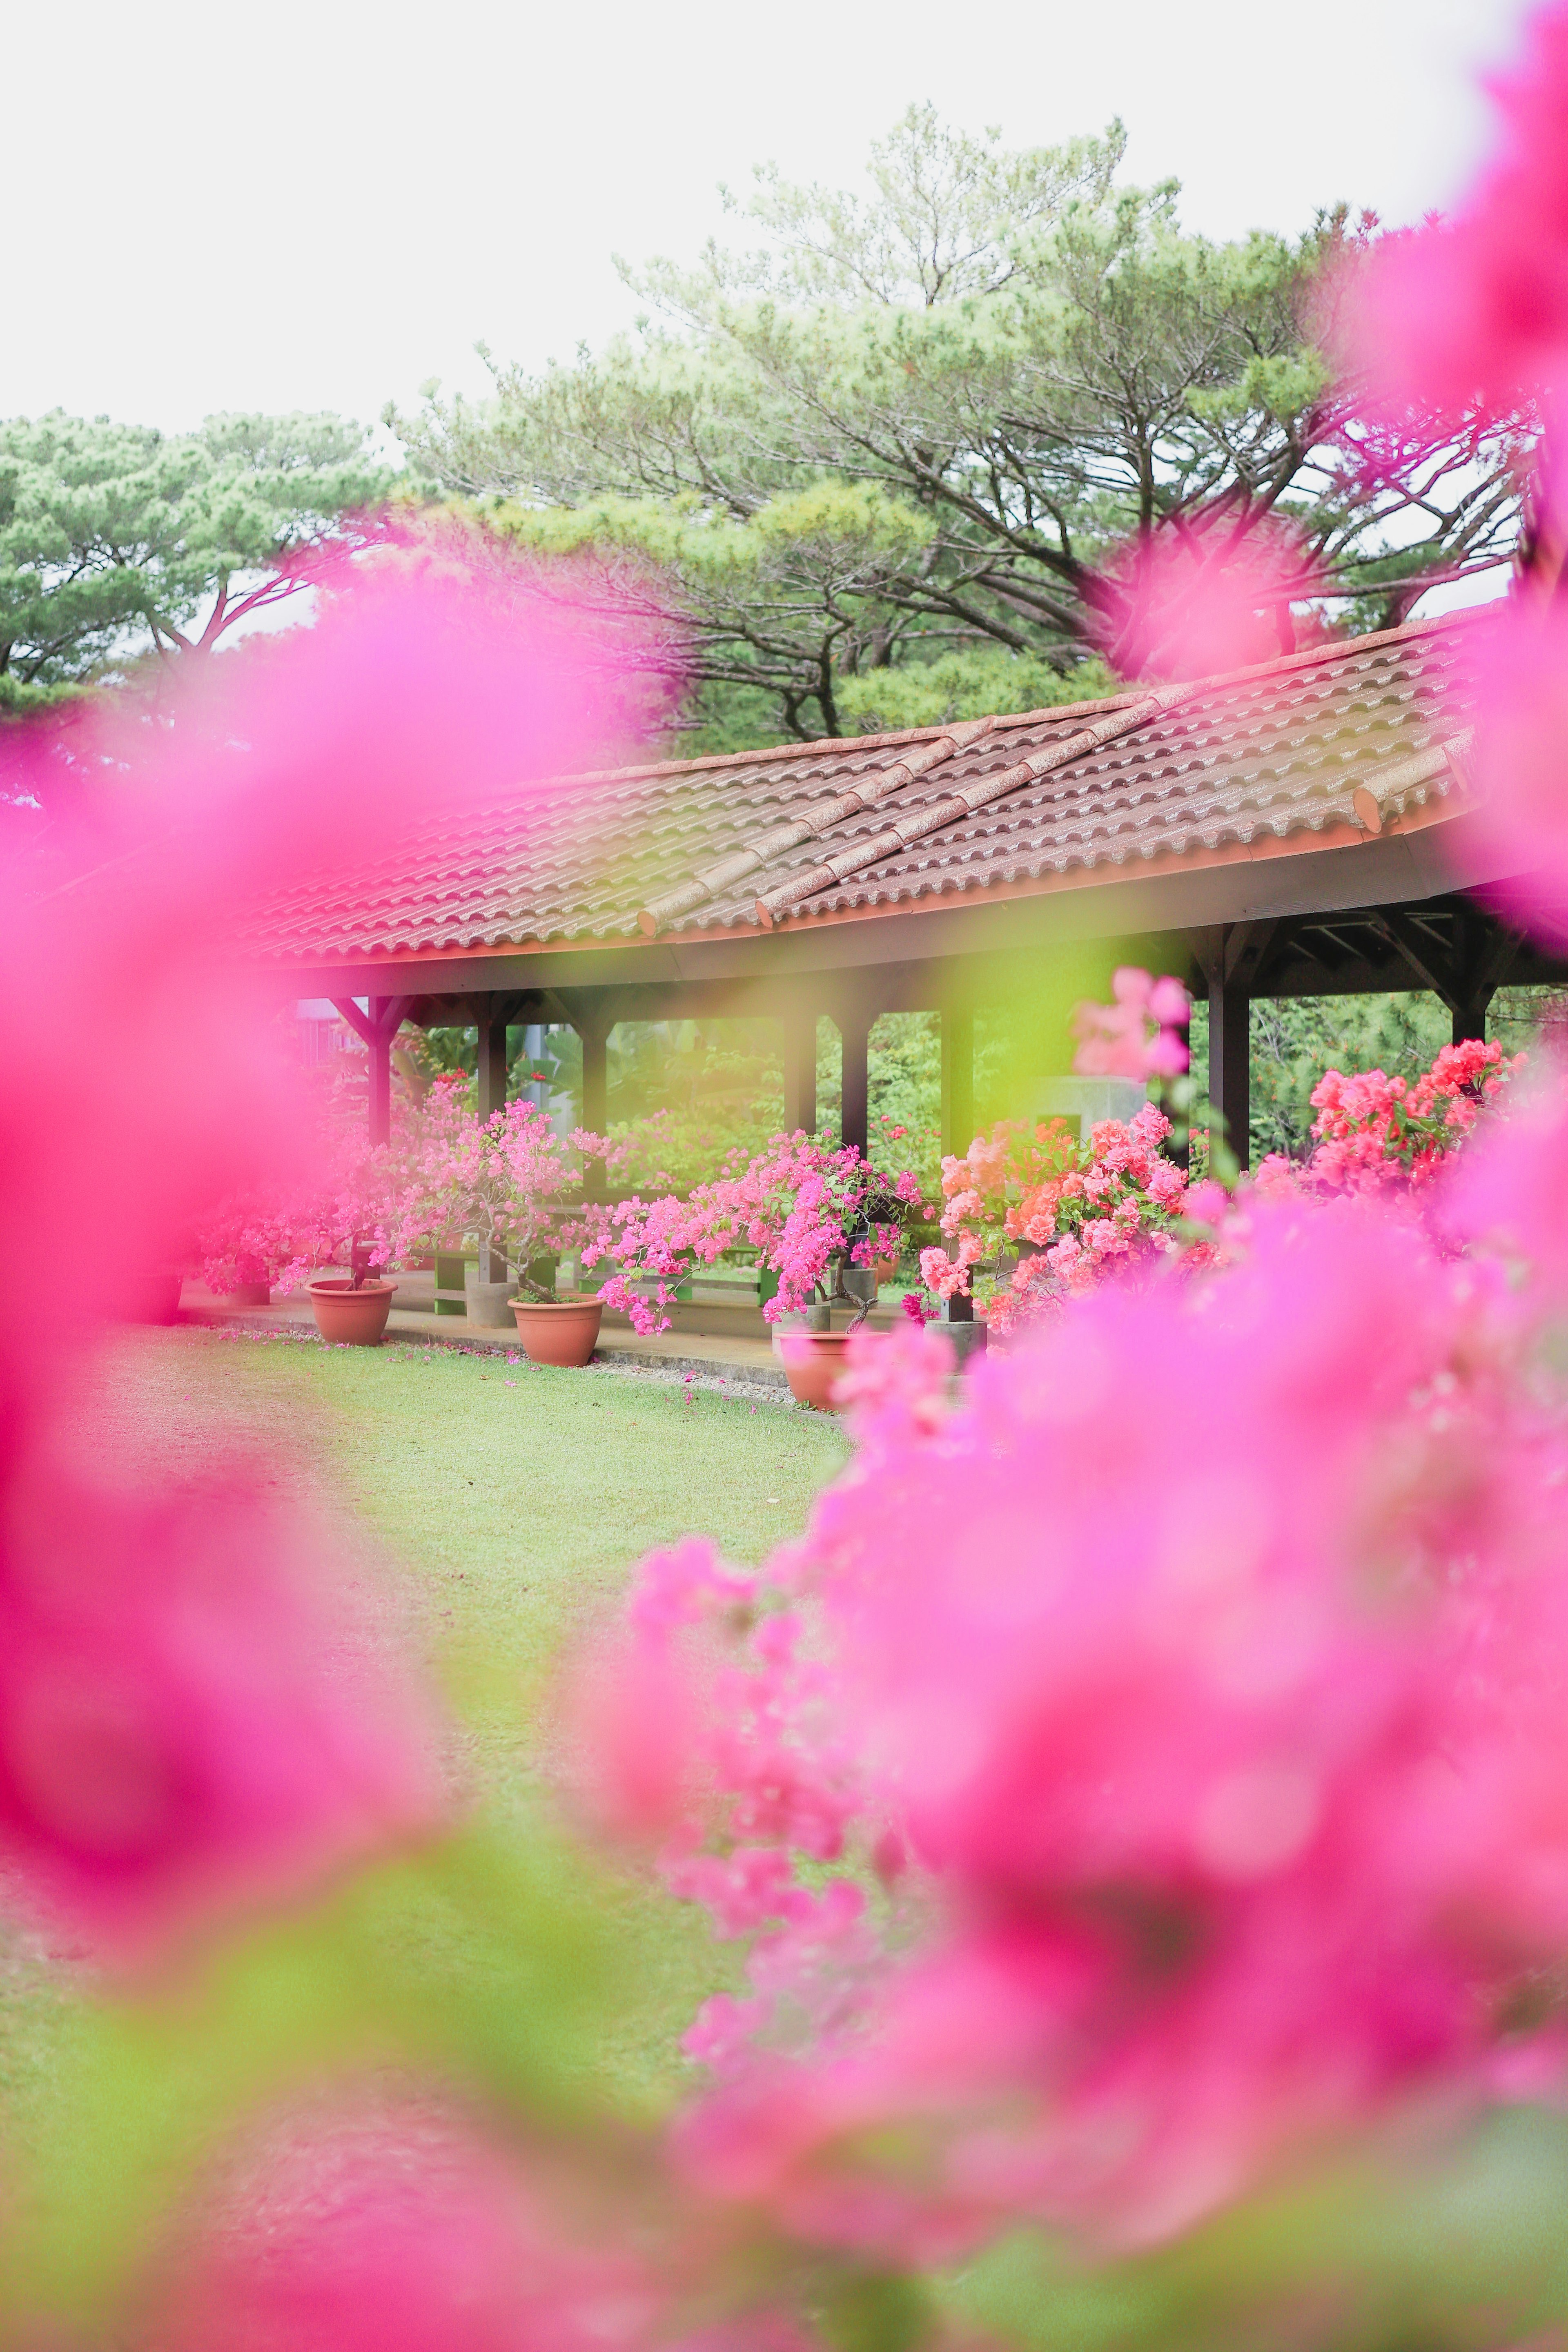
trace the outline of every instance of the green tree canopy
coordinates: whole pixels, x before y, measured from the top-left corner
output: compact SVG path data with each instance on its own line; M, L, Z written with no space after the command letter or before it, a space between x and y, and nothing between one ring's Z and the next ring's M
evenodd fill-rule
M327 548L353 542L352 519L384 498L394 478L369 455L367 429L328 415L215 415L195 433L181 436L55 412L37 419L0 421L0 692L54 688L103 676L141 645L180 656L207 650L240 619L298 592L310 562Z
M766 166L746 199L724 196L754 241L735 250L712 241L691 268L662 259L624 273L649 307L635 335L537 375L491 361L494 396L478 405L429 390L416 415L386 414L418 465L450 491L503 509L507 528L543 541L571 514L578 546L640 544L649 562L639 584L684 622L698 684L801 734L840 732L863 709L894 707L890 689L861 689L869 673L990 656L990 686L1028 708L1042 666L1059 677L1092 652L1133 677L1156 657L1125 551L1171 539L1222 546L1228 561L1288 524L1335 613L1367 626L1404 618L1426 587L1506 554L1518 532L1517 454L1531 420L1483 435L1468 420L1410 419L1408 432L1370 431L1350 384L1327 362L1338 292L1376 232L1335 211L1295 240L1262 233L1220 245L1182 230L1175 185L1119 186L1121 127L1061 148L1013 151L947 130L930 107L912 110L872 152L867 196L795 185ZM876 561L866 562L868 494L877 498ZM813 529L791 534L802 495L815 501ZM769 549L732 569L761 523Z

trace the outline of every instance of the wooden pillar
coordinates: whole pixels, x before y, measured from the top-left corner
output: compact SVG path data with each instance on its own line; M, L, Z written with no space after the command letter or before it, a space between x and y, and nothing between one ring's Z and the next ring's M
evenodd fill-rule
M1452 1022L1452 1041L1456 1045L1470 1040L1486 1041L1488 1010L1499 981L1511 961L1518 936L1494 920L1489 922L1479 908L1466 905L1458 909L1455 925L1454 979L1447 996Z
M610 1025L584 1015L576 1024L582 1047L583 1076L581 1114L583 1127L596 1134L605 1134L607 1119L607 1043ZM593 1201L605 1198L605 1172L602 1160L589 1160L584 1170L584 1197Z
M370 1140L374 1147L390 1141L391 1046L414 1000L409 996L374 997L369 997L364 1012L352 998L332 999L336 1011L364 1044L367 1051Z
M786 1132L815 1135L817 1123L816 1095L816 1045L817 1017L815 1008L805 1003L792 1007L783 1015L784 1045L784 1126Z
M492 1003L481 1003L477 1028L478 1109L482 1120L505 1108L508 1080L507 1024L503 1012L498 1013ZM481 1283L505 1282L509 1276L505 1251L480 1245L477 1277Z
M864 1157L868 1153L868 1038L872 1017L857 1004L843 1007L838 1023L842 1044L840 1143L844 1146L855 1145Z
M369 1063L369 1138L374 1147L390 1142L391 1049L395 1031L387 1017L392 1000L373 996L369 1001L369 1029L366 1042Z
M1488 990L1451 1005L1452 1040L1456 1045L1470 1040L1485 1041L1487 1034L1487 1017L1492 991Z
M971 1008L948 1002L941 1011L941 1148L943 1155L964 1156L974 1135L973 1061L973 1013Z
M478 1055L478 1102L479 1118L486 1118L505 1107L508 1090L507 1024L503 1013L499 1015L489 1006L481 1006L477 1031Z
M1209 1019L1207 1089L1210 1102L1226 1120L1226 1141L1241 1168L1249 1166L1250 1069L1250 992L1245 982L1224 978L1223 967L1210 972L1208 995Z

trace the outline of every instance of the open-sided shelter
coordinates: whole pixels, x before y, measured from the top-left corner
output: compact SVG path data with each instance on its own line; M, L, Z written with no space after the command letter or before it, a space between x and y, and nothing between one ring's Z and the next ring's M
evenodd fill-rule
M1565 969L1488 908L1488 887L1499 882L1468 812L1475 624L1460 616L1319 646L1229 676L963 724L575 776L390 837L362 868L276 894L254 918L247 941L293 994L330 996L371 1045L373 1122L385 1131L391 1041L402 1022L478 1027L481 1106L504 1100L508 1025L565 1021L582 1035L584 1123L605 1124L606 1038L617 1021L768 1013L784 1024L787 1125L814 1126L816 1019L829 1013L843 1036L842 1138L867 1143L868 1030L884 1011L937 1008L942 1014L944 1148L963 1150L973 1127L973 1013L1005 972L1046 969L1069 941L1112 940L1150 967L1186 974L1209 1000L1209 1090L1245 1152L1248 1114L1248 1015L1253 998L1431 988L1450 1006L1456 1038L1479 1035L1500 982L1559 980Z

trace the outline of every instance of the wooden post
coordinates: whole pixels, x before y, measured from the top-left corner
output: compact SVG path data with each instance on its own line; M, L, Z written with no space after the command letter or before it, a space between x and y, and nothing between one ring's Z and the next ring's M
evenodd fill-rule
M1520 935L1477 908L1468 906L1460 908L1456 923L1455 985L1447 993L1452 1023L1452 1041L1456 1045L1470 1040L1486 1041L1489 1004L1511 964L1520 941Z
M1194 936L1194 950L1208 982L1209 1024L1207 1093L1211 1103L1226 1120L1226 1139L1240 1168L1249 1167L1250 1076L1250 1003L1269 951L1281 929L1279 918L1244 921Z
M583 1075L581 1115L583 1127L596 1134L604 1135L607 1120L607 1043L610 1026L584 1014L576 1023L582 1047ZM584 1198L596 1201L605 1198L605 1172L602 1160L590 1160L584 1169Z
M370 1140L373 1146L387 1144L390 1139L391 1047L414 999L407 996L369 998L363 1013L353 998L333 998L334 1008L366 1045L368 1061Z
M369 1002L370 1033L366 1040L369 1063L369 1136L373 1146L384 1145L390 1141L391 1053L392 1035L384 1018L387 1000L374 996Z
M493 1001L480 1003L477 1032L478 1108L481 1121L505 1108L508 1083L507 1025L503 1010L498 1013ZM477 1278L482 1283L504 1282L509 1278L505 1252L480 1244Z
M1225 1117L1228 1145L1243 1170L1249 1165L1250 1070L1250 992L1244 982L1226 980L1221 969L1209 974L1208 1097L1213 1107Z
M973 1014L971 1008L948 1002L941 1010L941 1148L943 1155L964 1156L974 1135L973 1063Z
M804 1003L793 1006L783 1015L784 1046L784 1127L787 1133L801 1131L811 1137L816 1131L816 1045L817 1017L814 1006Z
M868 1038L872 1017L858 1005L843 1006L838 1022L842 1042L840 1141L843 1146L855 1145L864 1157L868 1152Z
M507 1024L503 1013L499 1015L489 1007L481 1007L477 1031L478 1055L478 1100L479 1116L483 1120L505 1107L508 1093Z
M1470 1040L1485 1041L1487 1034L1487 1019L1491 992L1488 991L1452 1005L1452 1043L1457 1045Z

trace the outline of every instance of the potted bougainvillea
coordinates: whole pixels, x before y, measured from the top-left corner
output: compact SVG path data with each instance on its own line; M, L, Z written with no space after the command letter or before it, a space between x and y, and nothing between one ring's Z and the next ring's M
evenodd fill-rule
M1161 1150L1171 1123L1154 1104L1147 1104L1129 1120L1098 1122L1081 1141L1063 1119L999 1121L962 1157L949 1156L942 1164L944 1242L921 1253L921 1281L938 1299L973 1296L984 1308L989 1330L1003 1339L1039 1318L1059 1301L1094 1287L1109 1272L1127 1276L1177 1253L1187 1190L1186 1173Z
M564 1140L556 1136L547 1112L519 1097L482 1119L468 1108L460 1076L437 1081L410 1129L404 1148L394 1234L398 1255L451 1241L476 1244L486 1256L503 1257L515 1268L516 1286L480 1283L469 1287L468 1308L476 1320L499 1320L501 1307L515 1322L523 1351L533 1362L574 1366L588 1362L596 1341L604 1306L593 1293L557 1297L544 1276L552 1260L597 1236L605 1212L581 1202L581 1162L607 1156L608 1145L582 1129Z
M300 1258L296 1237L297 1214L292 1205L274 1193L258 1190L230 1196L205 1221L196 1238L202 1277L210 1291L237 1307L261 1307L268 1305L273 1286L290 1290L306 1270Z
M321 1338L331 1344L379 1345L397 1286L384 1272L392 1255L399 1178L388 1146L372 1147L343 1134L329 1149L324 1180L300 1210L295 1235L302 1267L347 1266L347 1274L315 1275L306 1286Z
M694 1188L688 1197L624 1202L609 1212L602 1238L584 1253L585 1265L612 1255L618 1269L602 1286L601 1299L628 1315L635 1329L647 1335L668 1328L668 1308L696 1266L743 1248L773 1285L761 1311L776 1334L792 1391L802 1401L826 1409L847 1335L829 1328L832 1303L842 1298L855 1306L854 1327L862 1324L875 1303L879 1269L900 1254L904 1219L920 1205L920 1181L909 1171L889 1179L871 1167L854 1146L833 1150L799 1132L773 1137L763 1151L746 1160L737 1157L722 1177Z

